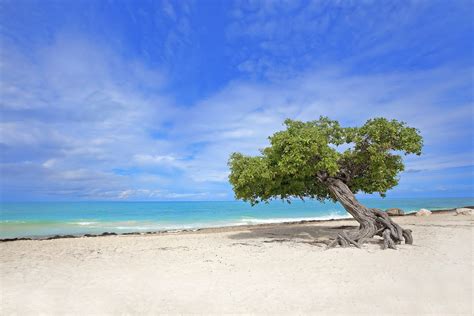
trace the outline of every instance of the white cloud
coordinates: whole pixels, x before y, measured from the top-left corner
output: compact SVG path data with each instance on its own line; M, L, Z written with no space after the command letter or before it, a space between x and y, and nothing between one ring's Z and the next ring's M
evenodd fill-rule
M173 156L171 155L158 155L140 154L136 154L133 158L136 163L140 165L151 165L168 166L173 167L182 168L184 167L184 163Z
M57 163L57 160L55 159L49 159L45 161L45 162L41 165L46 168L50 168L54 167Z
M142 198L148 199L152 198L165 199L201 199L209 196L209 192L187 193L178 193L158 190L140 189L128 189L118 193L117 198L122 199L138 198L144 199Z
M454 168L470 167L474 166L474 156L472 152L470 153L449 154L437 155L429 154L418 157L415 159L411 159L407 162L405 170L408 172L433 171L438 170L442 170Z
M191 107L175 106L174 102L158 88L165 84L163 75L140 64L121 59L114 53L83 39L76 39L72 36L62 36L40 52L36 63L29 62L17 52L9 51L12 58L4 59L1 82L2 110L0 133L3 154L2 175L10 182L10 186L43 194L74 195L87 198L164 199L210 198L229 193L227 159L235 151L258 155L258 149L267 145L267 137L281 128L284 118L311 120L323 115L340 120L343 125L359 125L372 116L384 116L403 120L420 129L425 138L427 156L408 158L408 169L439 169L473 165L468 144L472 137L472 101L449 99L445 95L469 82L472 69L438 69L414 72L368 75L352 75L340 68L308 69L289 79L264 84L247 81L233 82ZM446 151L453 140L467 144ZM152 93L142 87L154 88Z
M227 181L228 168L226 164L230 153L238 151L250 154L258 154L258 149L268 145L267 136L283 128L282 122L287 117L304 120L311 120L323 115L340 120L343 125L358 126L373 116L382 116L402 120L420 129L425 139L425 157L408 157L409 168L412 168L412 162L432 168L449 168L453 166L469 165L465 148L459 147L465 158L461 163L458 159L459 152L447 153L445 148L450 146L454 137L461 142L472 138L471 120L472 104L456 102L443 98L453 87L461 87L469 78L469 72L461 69L444 69L383 75L353 76L333 68L324 71L310 71L294 79L278 83L263 85L256 85L244 82L234 83L185 113L180 125L175 129L184 148L186 144L204 142L203 147L188 164L187 174L195 181ZM448 162L442 163L436 159L441 153ZM450 82L446 84L446 78L450 78ZM413 86L413 79L418 83Z

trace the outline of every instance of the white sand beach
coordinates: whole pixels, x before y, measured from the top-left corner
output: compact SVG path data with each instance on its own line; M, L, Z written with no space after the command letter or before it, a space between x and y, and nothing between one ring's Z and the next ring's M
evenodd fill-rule
M179 314L186 313L209 314L265 314L412 315L434 314L441 315L473 315L473 243L472 216L454 216L452 212L424 217L406 216L393 219L413 231L414 245L400 245L398 250L381 250L378 244L364 245L363 249L350 248L325 250L322 244L313 244L313 240L323 240L335 235L342 226L357 226L353 220L292 224L280 224L203 230L198 232L139 236L109 236L105 237L4 242L0 244L1 280L0 315L55 314Z

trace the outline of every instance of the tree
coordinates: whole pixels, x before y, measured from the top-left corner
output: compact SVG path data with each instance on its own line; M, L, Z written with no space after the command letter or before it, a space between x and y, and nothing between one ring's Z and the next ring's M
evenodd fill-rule
M396 249L396 245L404 241L407 245L413 242L411 231L402 228L390 219L386 213L380 210L367 208L358 201L354 194L359 192L372 193L378 192L383 198L387 191L398 184L398 174L405 169L401 155L415 154L420 156L422 147L422 138L418 130L408 126L403 122L381 118L370 119L361 127L341 127L339 122L321 116L319 120L304 122L285 119L286 129L269 136L270 146L262 149L260 156L247 156L240 153L233 153L229 160L230 173L229 179L237 198L254 204L280 198L289 202L292 198L327 200L339 201L360 225L359 230L340 233L330 246L340 245L344 247L351 245L358 247L367 240L377 235L383 237L384 247Z

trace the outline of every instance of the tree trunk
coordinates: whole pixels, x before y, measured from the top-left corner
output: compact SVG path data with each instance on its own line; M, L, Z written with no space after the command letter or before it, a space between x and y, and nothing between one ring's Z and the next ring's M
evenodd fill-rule
M389 248L396 249L396 244L400 244L404 240L406 244L412 244L413 241L410 229L403 230L399 225L392 221L390 217L383 211L376 209L370 209L360 204L347 185L341 180L333 178L329 178L325 180L331 193L355 219L360 225L358 231L349 233L343 232L339 234L337 238L330 246L334 246L338 244L343 247L351 245L358 247L363 243L376 235L383 237L384 243L383 248Z

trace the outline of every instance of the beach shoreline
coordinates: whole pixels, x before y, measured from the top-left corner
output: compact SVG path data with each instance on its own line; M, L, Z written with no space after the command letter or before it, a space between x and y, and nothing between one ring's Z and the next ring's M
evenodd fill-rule
M201 232L206 233L215 231L220 232L231 231L237 229L244 229L254 227L270 227L276 225L294 225L312 223L318 223L344 221L353 219L348 213L348 218L321 219L289 221L270 223L233 225L223 226L183 229L161 230L141 232L140 231L119 233L106 231L96 234L59 234L39 236L7 238L0 238L0 243L5 242L10 242L24 240L46 240L72 238L81 238L85 237L87 238L123 235L129 235L136 236L151 235L174 234ZM469 208L474 209L474 206L462 206L449 209L437 209L431 210L435 215L444 214L455 213L457 208ZM402 216L415 216L417 212L413 211Z
M473 292L472 283L473 215L456 215L452 212L435 212L430 216L399 216L392 219L413 232L414 245L398 244L398 250L381 250L382 239L376 238L361 248L336 248L327 250L326 243L343 230L357 229L357 222L351 219L305 223L270 224L235 227L214 228L199 231L145 235L116 235L105 238L69 238L46 240L26 240L0 243L0 314L190 314L339 314L394 315L405 314L472 315Z

